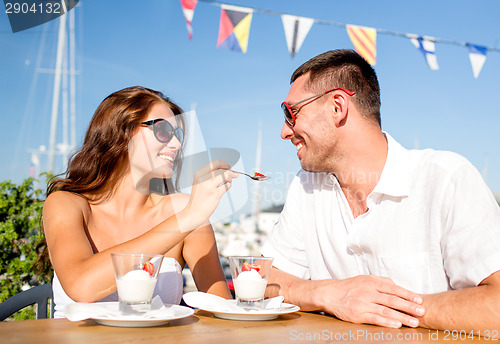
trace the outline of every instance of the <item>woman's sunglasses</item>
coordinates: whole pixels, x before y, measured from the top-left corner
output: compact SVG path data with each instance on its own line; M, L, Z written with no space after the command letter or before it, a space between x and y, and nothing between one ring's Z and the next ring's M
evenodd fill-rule
M294 127L296 119L296 114L293 113L292 107L309 100L311 101L309 103L318 99L324 95L337 90L341 90L348 94L349 96L353 96L356 92L351 91L343 88L337 87L339 88L334 88L318 94L307 98L295 103L291 105L285 102L282 103L281 106L285 116L285 121L290 128Z
M181 127L174 128L170 122L162 118L158 118L160 119L156 119L140 123L140 124L149 126L152 129L157 140L163 143L167 143L171 141L171 139L175 136L180 143L183 141L184 133Z

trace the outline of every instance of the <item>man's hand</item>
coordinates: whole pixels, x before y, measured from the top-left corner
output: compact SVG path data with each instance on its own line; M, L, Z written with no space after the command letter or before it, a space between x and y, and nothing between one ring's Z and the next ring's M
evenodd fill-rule
M266 297L281 295L285 296L285 301L298 305L305 311L324 311L348 322L371 324L387 327L398 328L403 325L411 327L419 327L418 317L424 316L425 311L422 296L398 286L389 278L373 276L359 276L342 280L304 280L273 267L269 280Z
M425 311L422 305L423 301L421 296L396 285L390 278L371 276L358 276L350 279L332 281L317 288L313 302L318 304L325 311L336 316L341 319L355 323L365 323L394 328L398 328L404 325L411 327L419 327L418 317L424 315Z

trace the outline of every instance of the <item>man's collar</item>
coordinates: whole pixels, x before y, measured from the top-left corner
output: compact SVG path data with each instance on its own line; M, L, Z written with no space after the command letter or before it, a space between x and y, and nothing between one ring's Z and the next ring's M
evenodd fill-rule
M388 153L384 167L380 178L372 193L384 194L397 197L404 197L409 195L409 168L408 151L387 133L383 132L388 142ZM334 173L329 172L323 180L323 184L328 186L339 185Z
M399 197L409 196L409 170L408 151L403 147L387 133L384 132L388 142L388 153L385 165L384 166L381 177L374 189L372 193L376 193Z

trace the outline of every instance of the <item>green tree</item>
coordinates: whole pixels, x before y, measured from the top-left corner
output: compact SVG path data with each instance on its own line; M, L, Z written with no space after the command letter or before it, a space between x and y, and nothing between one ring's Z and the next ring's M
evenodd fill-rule
M41 224L41 213L43 205L43 192L35 187L36 179L28 178L18 186L8 181L0 183L0 303L26 288L50 282L52 278L52 271L49 263L43 265L37 264L39 257L37 247L45 241ZM17 320L35 318L34 308L32 307L19 312L13 317Z

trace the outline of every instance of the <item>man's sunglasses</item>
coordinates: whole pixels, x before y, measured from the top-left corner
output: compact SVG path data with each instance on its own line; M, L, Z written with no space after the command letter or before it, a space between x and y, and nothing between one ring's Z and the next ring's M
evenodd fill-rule
M281 105L285 117L285 121L290 128L294 127L296 119L296 113L293 112L292 107L309 100L312 102L329 93L337 90L341 90L350 96L353 96L356 92L351 91L341 87L337 87L307 98L295 103L291 105L284 101ZM300 109L296 111L298 112L300 110Z
M183 141L184 133L181 127L174 128L170 122L162 118L158 118L160 119L156 119L140 123L140 124L149 126L152 129L157 140L163 143L167 143L171 141L171 139L175 136L180 143Z

